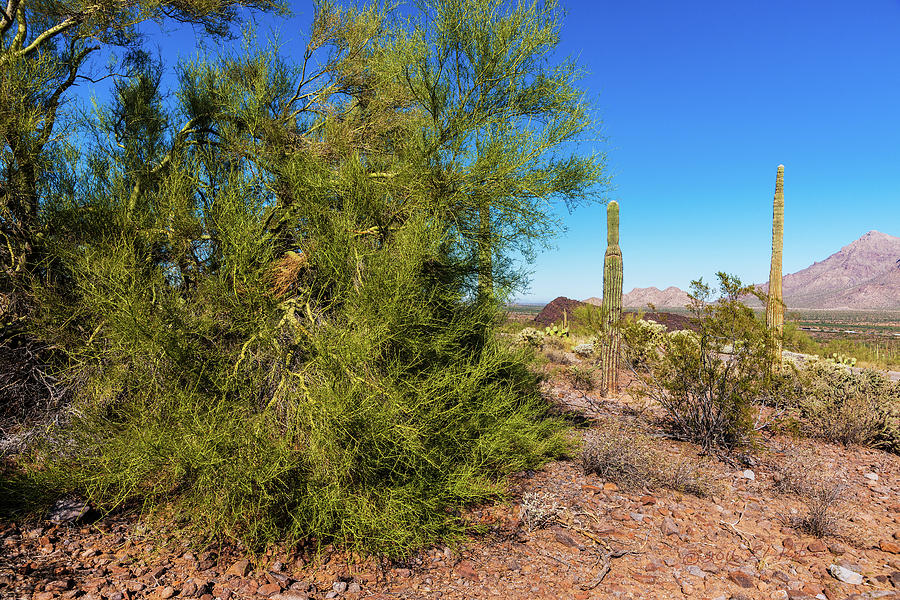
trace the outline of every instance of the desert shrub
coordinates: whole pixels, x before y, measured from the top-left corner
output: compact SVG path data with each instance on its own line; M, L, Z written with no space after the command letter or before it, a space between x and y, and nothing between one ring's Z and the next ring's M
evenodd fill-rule
M700 281L693 282L690 308L698 331L675 331L665 336L659 355L650 361L648 372L642 376L642 390L665 409L674 432L678 437L701 445L704 449L731 448L749 442L754 430L753 411L755 401L770 397L772 382L767 364L771 342L765 326L739 298L750 291L739 280L719 272L720 298L711 303L711 289Z
M595 379L594 370L591 366L575 365L569 366L569 375L574 388L580 390L592 390L595 386Z
M135 501L151 507L170 503L203 532L237 537L256 547L275 539L336 539L373 551L399 555L432 538L461 530L451 507L498 496L498 476L533 466L565 449L559 421L549 418L525 357L508 350L489 333L495 309L466 301L459 283L425 274L421 266L440 260L440 233L422 220L409 220L377 250L361 239L325 244L323 237L349 230L346 211L322 220L317 253L311 253L309 277L320 280L287 299L270 293L270 261L260 261L265 251L240 248L259 237L239 229L228 261L247 273L238 288L228 274L212 275L184 303L181 289L166 289L164 268L133 269L128 246L97 247L72 262L73 295L58 315L75 314L97 332L86 342L69 345L74 372L80 373L71 423L57 435L53 466L69 487L107 508ZM242 221L248 228L261 221L249 214ZM69 320L54 324L63 339ZM327 284L330 301L316 297Z
M576 307L573 311L569 319L569 326L573 335L584 336L591 336L596 335L602 330L604 323L602 307L587 303Z
M882 374L871 370L856 372L846 366L826 360L808 362L799 372L802 391L799 406L803 431L808 435L821 438L834 443L855 444L878 447L900 454L900 386Z
M652 439L646 434L632 427L624 427L618 424L605 424L586 434L580 457L582 468L585 473L597 475L603 479L615 483L624 489L634 490L644 488L652 489L662 487L699 496L707 496L712 488L710 476L697 461L683 460L675 461L656 449Z
M517 339L520 344L539 350L543 346L545 337L543 332L532 327L525 327L517 334Z
M631 367L638 369L647 369L652 361L658 359L661 348L665 344L666 327L652 320L645 320L629 314L624 318L621 330L622 334L624 358Z

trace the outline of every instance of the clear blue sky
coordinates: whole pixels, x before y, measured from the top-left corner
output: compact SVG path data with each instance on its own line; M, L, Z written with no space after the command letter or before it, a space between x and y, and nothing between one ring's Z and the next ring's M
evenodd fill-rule
M785 163L786 212L784 270L791 273L823 258L872 229L900 236L900 0L834 1L813 0L732 2L705 0L561 0L567 12L562 33L562 54L575 55L587 73L583 86L600 119L607 140L595 148L607 153L615 187L609 197L620 202L625 288L674 285L684 288L699 275L710 281L719 269L735 274L747 282L763 282L768 276L771 235L771 216L776 166ZM534 264L531 289L520 299L544 302L560 294L580 299L602 293L602 264L605 247L605 206L592 206L564 216L568 229ZM301 54L312 3L296 1L290 20L264 19L261 38L275 26L287 51ZM156 38L168 65L195 52L193 35L181 29Z

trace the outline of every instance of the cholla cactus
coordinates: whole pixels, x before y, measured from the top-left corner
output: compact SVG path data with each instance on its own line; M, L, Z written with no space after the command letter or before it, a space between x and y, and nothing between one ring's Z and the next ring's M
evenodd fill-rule
M613 201L608 204L607 214L608 242L604 260L602 312L605 320L604 325L605 340L601 352L601 391L604 396L618 391L617 373L620 351L620 324L622 309L623 262L621 250L619 246L619 204Z
M775 346L773 351L772 362L773 368L781 365L781 357L783 333L784 307L782 292L782 261L784 218L784 198L783 187L784 165L779 165L777 169L776 186L773 204L773 229L771 262L768 297L766 308L766 322L768 328L775 338Z
M595 347L593 342L586 342L574 346L573 351L577 356L584 358L588 357L593 354Z
M665 344L667 330L665 326L652 320L636 319L625 319L622 331L622 336L626 351L626 355L634 367L647 367L659 354L659 348Z
M543 346L544 340L544 333L532 327L526 327L519 332L518 337L519 343L535 348L539 349Z

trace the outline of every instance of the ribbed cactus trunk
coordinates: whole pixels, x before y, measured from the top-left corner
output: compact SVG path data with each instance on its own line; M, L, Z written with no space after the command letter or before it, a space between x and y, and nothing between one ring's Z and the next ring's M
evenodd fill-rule
M601 391L604 396L616 393L618 389L618 367L620 352L620 326L622 307L623 264L621 250L619 246L619 204L613 201L608 204L607 214L608 242L604 260L602 309L605 337L601 350Z
M768 297L766 308L766 323L775 340L772 358L772 368L780 367L783 335L784 305L782 291L782 265L784 214L784 198L783 187L784 165L779 165L777 169L776 187L774 197L771 265L769 282Z

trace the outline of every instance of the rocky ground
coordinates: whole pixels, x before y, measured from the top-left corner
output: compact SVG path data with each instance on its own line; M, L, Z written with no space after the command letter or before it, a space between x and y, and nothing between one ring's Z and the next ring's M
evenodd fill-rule
M764 436L758 449L732 462L699 457L696 447L668 439L659 431L653 411L626 396L604 400L559 382L546 390L549 398L584 424L575 435L592 436L598 428L641 427L653 437L655 447L675 463L703 461L709 489L703 498L661 487L632 486L626 489L593 475L585 475L577 459L552 463L538 472L525 472L512 479L509 502L473 510L470 516L483 529L460 546L428 548L401 565L353 558L327 550L316 558L274 550L262 556L245 556L231 547L196 548L170 532L150 529L134 514L109 515L92 523L0 523L0 598L104 600L190 598L211 599L429 598L447 600L478 598L696 598L709 599L900 598L900 457L869 449L840 447L783 436ZM798 530L797 521L806 515L810 501L783 484L796 456L815 457L815 464L799 464L800 472L839 485L843 499L833 507L834 530L822 539Z

